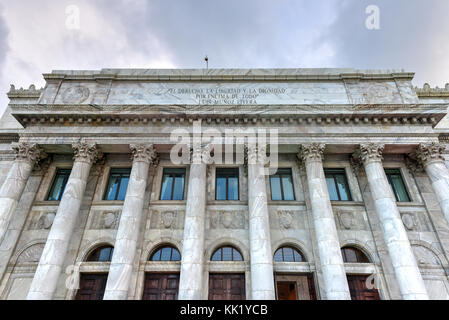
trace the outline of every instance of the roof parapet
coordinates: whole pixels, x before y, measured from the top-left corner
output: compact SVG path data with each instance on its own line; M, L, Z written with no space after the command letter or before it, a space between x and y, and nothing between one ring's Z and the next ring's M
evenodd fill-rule
M422 88L415 87L415 90L419 98L420 97L449 97L449 83L446 83L444 88L439 88L438 86L434 88L433 88L427 83L425 83Z
M8 98L39 98L43 90L43 88L37 89L36 88L34 84L31 84L28 89L24 89L21 87L22 88L16 90L15 85L11 84L10 86L10 90L7 94Z

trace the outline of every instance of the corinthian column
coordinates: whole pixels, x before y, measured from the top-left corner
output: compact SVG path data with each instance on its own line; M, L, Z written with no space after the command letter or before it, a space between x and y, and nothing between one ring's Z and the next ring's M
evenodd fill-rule
M186 208L181 267L178 300L200 300L202 295L204 256L205 224L206 198L206 164L202 159L202 146L195 144L192 151L192 162L190 168Z
M446 166L444 161L443 154L445 148L442 144L434 143L428 144L420 144L415 153L411 156L417 160L422 165L430 179L433 189L439 201L441 208L446 219L449 224L449 170Z
M371 143L361 145L354 155L354 159L360 159L363 163L374 203L376 212L379 218L383 235L389 254L403 299L429 299L424 284L424 283L411 248L409 240L398 210L395 199L385 173L382 163L382 153L385 146Z
M251 270L251 276L252 300L275 300L272 248L271 250L271 241L268 209L267 204L267 196L265 178L264 166L266 158L266 148L258 147L254 144L249 144L247 153L248 159L248 195L249 217L250 258Z
M75 155L73 167L54 220L29 291L27 298L29 300L49 300L53 297L66 255L70 239L71 239L79 213L89 174L92 164L103 155L97 148L95 144L79 143L73 145Z
M8 174L0 189L0 243L2 242L7 230L9 222L22 194L26 184L35 164L41 159L46 157L46 154L39 148L37 144L19 143L13 143L12 148L16 154L16 158L12 165Z
M325 179L322 161L323 153L325 146L324 144L313 143L300 146L299 158L304 163L306 171L314 226L320 264L323 276L323 287L325 296L324 298L328 300L347 300L351 299L345 271L344 264L341 253L341 249L333 212Z
M134 260L136 255L139 231L142 219L145 192L148 178L149 166L157 163L157 154L153 145L130 145L133 156L133 162L132 169L124 203L116 239L104 297L104 300L126 300L128 295L128 290L130 285Z

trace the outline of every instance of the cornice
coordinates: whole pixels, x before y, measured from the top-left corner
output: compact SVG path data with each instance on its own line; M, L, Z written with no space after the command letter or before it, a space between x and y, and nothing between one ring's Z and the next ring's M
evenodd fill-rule
M393 80L397 79L412 80L415 73L407 72L369 72L369 71L345 69L349 72L341 72L329 70L328 72L317 69L313 75L314 70L303 71L300 69L196 69L188 70L184 69L148 70L125 70L105 69L103 70L97 70L80 72L58 71L43 74L44 80L84 80L88 81L97 80L144 81L327 81L331 80L335 81L348 80Z
M403 116L380 115L358 116L350 115L344 116L288 115L283 116L275 115L262 116L242 115L188 115L184 114L172 115L131 115L127 114L117 115L48 115L30 114L28 115L16 115L16 118L24 127L33 126L123 126L148 125L157 123L170 125L188 123L193 123L194 121L201 120L206 124L260 124L264 125L277 124L286 125L290 124L317 125L402 125L408 126L413 125L436 125L442 117L428 116L429 115Z

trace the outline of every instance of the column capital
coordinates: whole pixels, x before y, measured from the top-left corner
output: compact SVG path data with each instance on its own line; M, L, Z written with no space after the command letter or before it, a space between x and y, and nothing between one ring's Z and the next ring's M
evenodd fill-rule
M425 143L421 144L417 147L415 151L408 155L410 158L417 161L420 165L424 167L430 164L430 163L444 161L443 153L445 150L445 146L442 144L434 142L430 143Z
M384 149L384 144L368 143L366 144L360 144L359 147L353 155L354 160L363 162L365 164L373 161L382 162L383 158L382 154Z
M190 146L190 157L191 163L198 164L199 164L203 163L208 164L212 163L211 156L211 152L213 152L213 146L210 144L192 143L194 144Z
M153 144L146 145L144 144L132 144L131 143L130 148L132 152L132 160L135 162L139 161L140 162L144 162L148 163L153 166L157 165L159 161L158 154Z
M95 163L95 162L103 157L103 154L96 144L94 143L79 142L72 145L72 147L74 151L74 160L77 161L91 163Z
M29 162L33 165L37 163L41 160L47 157L47 154L35 143L29 143L23 142L21 143L12 143L12 148L13 150L16 154L16 160L20 160Z
M304 164L307 161L322 161L323 159L323 155L326 145L322 143L311 143L307 144L301 144L299 147L299 151L297 156L299 161Z
M267 146L254 143L249 143L245 145L245 163L246 165L259 163L263 165L267 164Z

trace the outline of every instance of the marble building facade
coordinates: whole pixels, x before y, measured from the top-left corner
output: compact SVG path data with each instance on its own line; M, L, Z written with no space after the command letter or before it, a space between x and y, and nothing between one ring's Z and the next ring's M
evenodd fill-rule
M441 126L449 105L449 88L412 87L413 73L396 70L314 69L182 69L164 70L105 69L98 71L54 71L45 75L45 88L16 89L13 85L8 95L10 102L0 124L0 299L186 299L352 299L449 299L449 130ZM272 156L273 146L263 147L249 144L244 139L230 142L233 163L216 163L209 160L220 152L210 143L187 145L179 154L188 155L188 162L174 163L171 155L175 142L169 137L176 128L192 137L195 125L225 133L227 129L245 134L251 130L277 132L278 171L266 176L262 161ZM118 177L124 187L116 186L115 197L109 198L112 177ZM223 199L220 181L226 181ZM171 259L161 257L169 251Z

